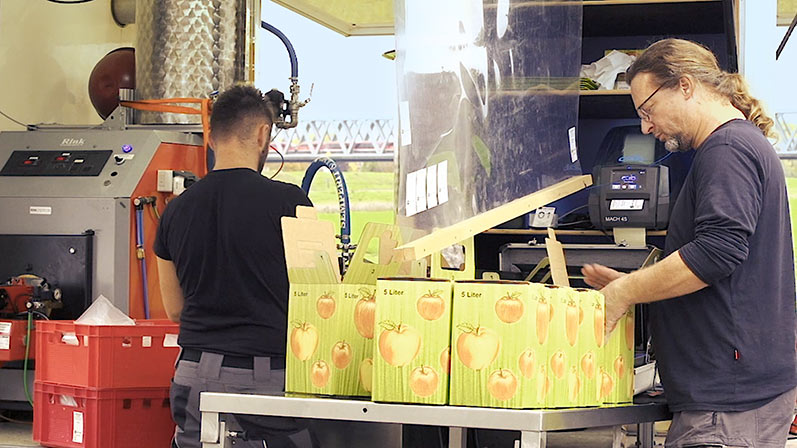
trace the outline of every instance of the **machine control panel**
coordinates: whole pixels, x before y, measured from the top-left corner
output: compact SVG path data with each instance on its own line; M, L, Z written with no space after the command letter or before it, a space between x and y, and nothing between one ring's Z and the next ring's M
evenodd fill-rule
M54 150L14 150L0 172L0 176L99 176L108 160L113 152L112 150L93 150L89 151L81 150L74 151Z
M610 229L616 227L633 227L655 229L663 229L667 227L669 216L669 171L666 166L652 165L621 165L602 166L594 174L598 188L591 190L589 198L589 206L590 220L597 229Z

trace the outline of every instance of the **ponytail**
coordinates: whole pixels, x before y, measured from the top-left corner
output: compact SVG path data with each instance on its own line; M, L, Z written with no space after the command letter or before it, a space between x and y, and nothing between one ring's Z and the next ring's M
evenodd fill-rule
M766 137L777 139L777 135L773 130L773 120L766 114L760 101L750 95L749 88L741 75L724 71L720 68L714 55L708 48L694 42L678 39L664 39L649 46L635 61L626 72L626 80L629 84L638 73L649 73L662 84L678 80L681 76L689 75L721 96L728 99L734 107L741 111L747 119L760 128Z
M772 129L774 124L773 120L766 114L760 101L750 95L749 89L747 84L741 75L737 73L724 73L723 79L717 87L717 90L725 96L729 98L733 106L742 111L746 118L760 128L766 137L777 139L777 135Z

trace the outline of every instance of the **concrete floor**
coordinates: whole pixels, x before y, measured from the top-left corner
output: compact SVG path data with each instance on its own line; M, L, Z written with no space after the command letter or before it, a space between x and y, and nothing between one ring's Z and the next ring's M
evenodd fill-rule
M615 430L611 428L599 428L565 433L549 433L547 443L547 448L569 448L573 447L590 448L611 448ZM32 425L28 424L12 423L0 421L0 448L10 448L33 447L40 446L32 441ZM634 434L623 436L623 447L633 447L636 440ZM664 442L664 432L657 425L657 447ZM786 447L797 448L797 436L788 442Z

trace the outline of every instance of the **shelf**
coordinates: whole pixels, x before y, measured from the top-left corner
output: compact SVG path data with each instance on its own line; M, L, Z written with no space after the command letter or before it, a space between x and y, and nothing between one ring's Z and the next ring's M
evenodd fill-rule
M491 230L484 231L483 234L506 235L547 235L547 229L489 229ZM610 231L592 230L555 230L555 235L568 236L592 236L611 235ZM651 230L646 232L647 236L666 236L667 232L666 230Z
M624 89L618 90L580 90L579 93L582 96L607 96L622 95L626 95L630 96L630 89Z
M698 34L726 34L727 19L725 15L725 6L721 0L695 1L634 1L608 0L606 1L585 1L583 5L583 37L650 36L666 36Z
M579 117L592 119L609 118L613 119L626 118L631 119L638 118L629 90L610 90L608 91L581 91L579 102Z

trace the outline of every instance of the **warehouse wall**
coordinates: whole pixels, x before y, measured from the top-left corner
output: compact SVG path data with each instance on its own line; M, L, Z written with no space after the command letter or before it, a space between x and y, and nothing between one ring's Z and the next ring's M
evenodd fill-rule
M95 0L86 4L65 5L39 0L0 0L0 90L0 110L23 123L95 124L102 122L90 102L87 89L89 74L97 62L106 54L115 48L135 45L135 25L121 27L115 23L111 15L110 0ZM0 131L24 129L0 115Z

